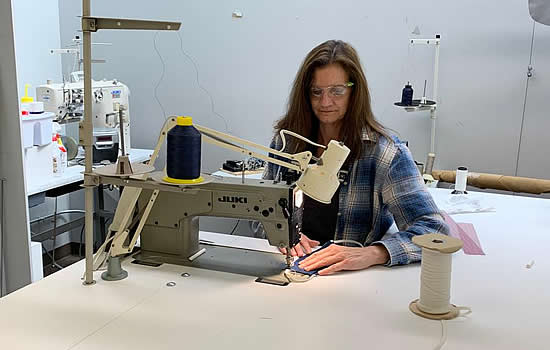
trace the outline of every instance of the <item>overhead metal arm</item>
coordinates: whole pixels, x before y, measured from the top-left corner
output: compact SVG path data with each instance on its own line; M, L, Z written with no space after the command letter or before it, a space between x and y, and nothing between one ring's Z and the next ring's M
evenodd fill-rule
M93 146L92 141L93 135L92 112L92 72L91 68L92 60L92 46L91 33L96 32L101 29L144 30L180 30L181 22L152 21L129 19L103 18L95 17L91 16L91 0L82 0L82 20L83 42L84 86L84 119L80 126L81 140L85 150L85 167L84 176L85 198L85 248L86 266L84 284L89 285L94 283L93 276L93 238L94 224L93 219L94 203L93 190L97 183L92 171L93 159Z
M147 20L127 19L84 16L82 18L82 31L95 32L101 29L111 29L134 30L179 30L182 22L155 21Z
M305 172L312 157L312 152L307 151L295 154L291 154L280 151L228 134L217 131L200 125L194 124L195 128L200 131L202 135L206 137L205 141L231 150L251 156L294 170ZM289 161L281 160L258 153L244 147L234 144L228 141L232 141L240 144L249 146L291 160ZM297 164L290 162L294 160Z

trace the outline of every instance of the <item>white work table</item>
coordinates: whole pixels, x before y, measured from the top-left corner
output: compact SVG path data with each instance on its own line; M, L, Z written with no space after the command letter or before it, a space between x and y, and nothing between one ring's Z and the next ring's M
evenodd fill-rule
M83 173L84 171L84 166L80 165L73 165L66 168L62 174L58 176L49 176L40 182L33 182L27 183L27 196L29 196L55 188L81 181L84 179ZM153 152L153 150L132 148L129 153L130 162L142 162L148 160Z
M420 318L408 311L409 302L419 296L420 264L391 268L377 267L362 271L342 273L284 287L255 283L253 277L165 264L157 268L132 264L127 260L123 266L129 273L129 278L116 282L102 281L99 273L95 273L96 285L83 287L80 280L84 266L83 261L0 299L0 345L6 349L241 349L433 349L440 340L441 326L439 322ZM547 333L550 322L546 317L550 307L550 266L548 255L550 240L550 200L489 194L471 193L495 208L497 212L454 215L456 222L470 222L474 224L486 256L472 256L459 252L453 258L451 301L457 305L470 306L474 312L467 317L447 322L448 341L444 349L548 349ZM241 245L265 246L265 241L204 233L203 238ZM440 189L430 189L436 201L441 203L450 191ZM166 282L176 282L176 286L168 287ZM191 277L181 277L182 272L188 272ZM534 265L528 269L525 265L533 261Z

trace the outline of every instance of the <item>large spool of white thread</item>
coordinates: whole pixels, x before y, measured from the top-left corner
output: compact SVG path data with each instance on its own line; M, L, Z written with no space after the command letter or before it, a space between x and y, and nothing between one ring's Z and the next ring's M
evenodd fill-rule
M455 190L451 193L456 194L462 194L467 193L466 190L467 181L468 173L468 169L465 167L458 167L456 171L455 186Z
M422 248L421 279L420 298L415 300L410 303L409 307L412 312L422 317L438 320L446 320L456 318L459 314L459 308L450 303L450 293L452 262L452 254L462 248L463 242L459 239L441 234L427 234L413 237L413 242Z

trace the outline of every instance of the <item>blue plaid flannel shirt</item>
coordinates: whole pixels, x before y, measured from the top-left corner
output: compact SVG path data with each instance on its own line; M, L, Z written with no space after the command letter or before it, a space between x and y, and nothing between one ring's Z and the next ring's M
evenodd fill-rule
M347 178L341 185L339 195L339 209L334 239L349 239L364 243L364 245L381 244L388 250L390 257L387 266L407 264L421 260L421 249L412 242L412 236L428 233L437 233L448 234L448 227L444 222L436 205L426 187L408 148L395 137L391 143L386 137L369 130L364 130L362 135L363 141L363 151L360 159L354 161ZM269 163L263 175L264 179L275 179L285 168ZM279 150L283 142L278 135L271 144L271 148ZM399 232L384 235L395 220Z

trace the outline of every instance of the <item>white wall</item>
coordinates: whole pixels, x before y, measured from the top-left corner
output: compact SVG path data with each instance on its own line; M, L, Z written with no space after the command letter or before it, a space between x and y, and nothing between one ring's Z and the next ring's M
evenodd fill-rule
M433 50L417 47L408 50L408 39L417 25L423 37L441 33L440 107L437 134L437 167L447 169L467 164L472 170L514 175L523 107L532 22L528 14L527 1L475 1L445 2L432 0L380 2L352 1L214 1L186 2L169 0L146 2L95 0L92 4L92 14L101 16L182 20L183 48L198 61L202 83L214 97L217 112L227 118L231 133L265 144L270 140L272 123L283 113L290 86L301 60L312 47L327 39L338 38L352 43L361 55L371 90L375 113L383 123L399 132L403 139L409 140L415 158L424 162L429 146L429 117L427 112L410 114L397 109L391 104L399 98L404 82L413 81L417 94L421 92L424 79L428 79L429 92L432 86ZM154 32L105 31L94 34L94 40L112 42L112 47L95 46L94 57L107 59L109 63L94 66L94 78L116 77L128 84L131 90L132 140L137 147L152 147L162 122L161 110L154 98L154 89L161 75L162 66L153 46ZM223 130L223 122L212 113L208 96L195 85L195 74L189 60L180 52L178 35L171 32L160 32L156 43L166 65L165 75L158 88L158 96L168 114L190 114L201 124ZM67 42L79 27L80 1L60 0L62 42ZM215 170L224 159L236 156L206 145L205 170ZM243 19L232 19L231 14L234 9L242 10ZM547 51L539 60L549 59Z
M22 149L18 102L16 52L13 27L12 6L12 1L0 1L0 127L0 178L6 178L4 198L6 205L3 209L5 228L2 233L2 240L4 257L0 251L0 257L4 274L0 273L3 281L0 280L0 296L7 292L11 292L28 284L31 280L29 258L29 238L27 218L27 205L24 184Z
M20 96L24 93L23 88L26 83L33 85L28 94L35 97L35 88L39 85L45 83L48 78L58 82L62 79L61 66L61 57L57 55L51 55L48 49L55 49L60 47L59 6L58 0L14 0L13 5L15 33L17 46L18 81Z
M59 18L59 0L45 0L41 1L31 0L16 0L13 7L15 36L17 49L16 57L18 67L17 78L19 89L19 94L23 96L25 84L32 84L28 94L36 99L36 87L45 83L49 78L55 82L61 82L63 78L62 61L60 54L51 55L49 49L61 48ZM52 214L54 210L54 199L47 198L45 203L30 209L30 216L31 220L39 217L43 217ZM79 209L84 206L69 202L69 196L65 196L58 199L58 212L70 207ZM62 246L70 242L70 234L62 234L56 238L56 247ZM53 241L45 241L44 246L50 251ZM67 78L71 66L64 73Z

